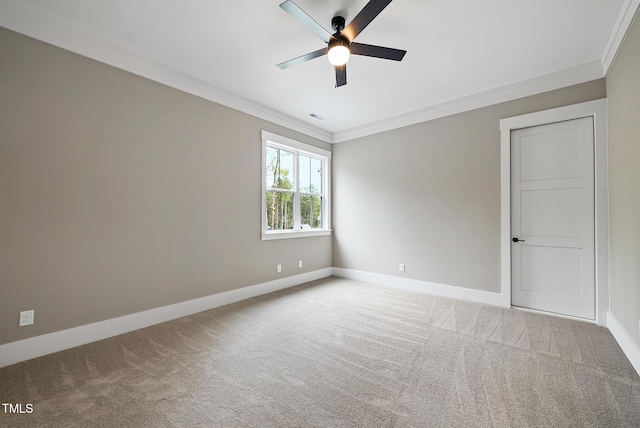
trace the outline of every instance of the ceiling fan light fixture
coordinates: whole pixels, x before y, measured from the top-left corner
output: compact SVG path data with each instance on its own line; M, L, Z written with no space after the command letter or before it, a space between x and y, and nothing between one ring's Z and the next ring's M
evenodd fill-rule
M357 14L346 27L344 17L340 15L334 16L331 21L332 34L323 27L291 0L286 0L279 6L325 43L328 46L276 65L281 69L285 69L300 63L308 61L321 56L327 55L330 63L335 67L336 88L346 85L347 63L351 54L388 60L401 61L407 51L397 49L354 42L355 38L373 21L392 0L369 0L365 6ZM353 46L354 51L350 52Z
M350 55L349 43L345 40L341 38L335 38L329 42L328 57L330 63L335 66L341 66L347 63L349 59Z

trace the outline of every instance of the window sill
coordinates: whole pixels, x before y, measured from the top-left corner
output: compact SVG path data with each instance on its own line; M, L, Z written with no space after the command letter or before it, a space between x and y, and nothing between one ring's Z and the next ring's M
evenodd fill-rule
M272 240L283 239L298 238L320 236L328 236L332 234L332 230L308 230L304 231L278 231L262 232L262 240Z

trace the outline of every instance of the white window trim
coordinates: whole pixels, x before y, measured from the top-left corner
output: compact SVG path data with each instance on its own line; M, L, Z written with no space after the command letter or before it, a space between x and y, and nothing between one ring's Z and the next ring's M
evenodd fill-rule
M326 150L275 134L263 130L261 133L262 141L262 150L261 207L261 240L268 240L330 235L332 231L331 226L331 152ZM324 229L298 230L267 230L267 215L265 202L266 198L266 151L267 145L278 146L289 150L294 149L296 154L303 154L325 158L325 168L323 176L323 203L322 214ZM298 182L297 171L294 170L296 186L297 188ZM299 207L295 212L296 217L300 215Z

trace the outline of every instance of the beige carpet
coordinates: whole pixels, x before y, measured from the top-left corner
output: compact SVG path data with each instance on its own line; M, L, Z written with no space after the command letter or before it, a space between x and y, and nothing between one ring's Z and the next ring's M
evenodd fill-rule
M0 407L0 426L105 427L505 427L640 427L640 378L607 330L590 324L390 289L338 278L329 278L37 359L0 369L0 402L33 404L32 414L6 415Z

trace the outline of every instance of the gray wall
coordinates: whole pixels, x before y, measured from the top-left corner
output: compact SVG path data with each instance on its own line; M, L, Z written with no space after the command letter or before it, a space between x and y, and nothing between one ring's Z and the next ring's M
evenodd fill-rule
M260 241L260 198L261 128L330 150L331 146L303 135L0 28L0 344L68 328L331 266L331 236L273 241ZM35 309L35 325L18 329L19 310ZM275 273L277 263L284 265L282 274ZM304 259L304 268L298 269L297 260Z
M459 114L334 145L333 156L333 266L378 273L492 292L500 292L500 142L499 119L602 98L606 96L604 78L596 81ZM398 273L398 263L406 263L406 274Z
M0 344L330 266L349 268L499 293L500 161L499 119L605 97L605 79L333 145L333 236L275 241L260 241L260 132L261 128L330 150L329 144L0 28L0 330ZM630 333L637 329L640 238L635 220L640 209L638 186L638 125L632 114L638 110L638 55L637 22L607 79L610 101L610 140L612 251L612 311ZM35 326L17 328L19 310L36 309ZM406 263L408 272L400 275L397 264ZM283 274L274 271L277 263L283 264ZM300 257L305 261L303 270L296 267Z
M608 98L609 164L610 232L610 279L610 310L636 344L640 348L639 322L640 318L640 20L638 16L629 31L606 78Z

